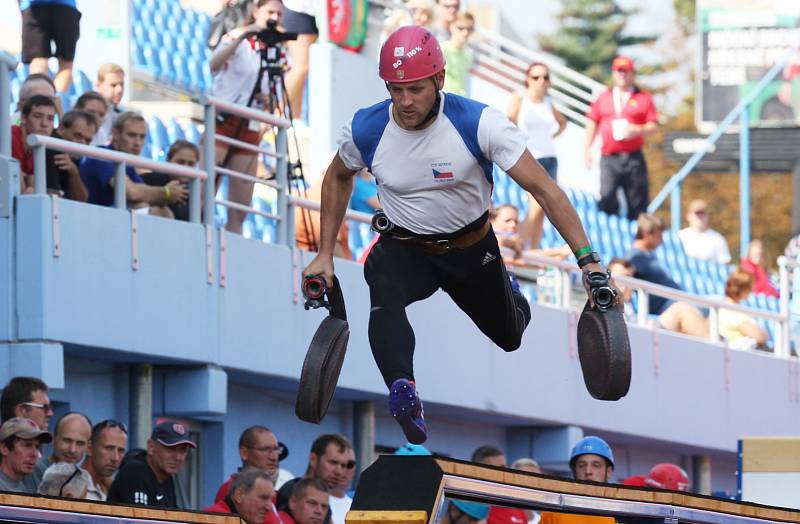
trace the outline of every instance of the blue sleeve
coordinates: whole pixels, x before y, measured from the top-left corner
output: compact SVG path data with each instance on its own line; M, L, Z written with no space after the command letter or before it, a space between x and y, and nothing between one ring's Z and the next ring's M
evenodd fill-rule
M375 210L368 202L368 200L378 195L378 189L376 184L356 176L355 181L355 186L353 194L351 198L351 203L350 207L355 210L371 213Z
M82 179L86 182L93 181L101 187L107 186L115 173L115 168L113 163L99 160L92 158L85 158L81 161L80 172Z

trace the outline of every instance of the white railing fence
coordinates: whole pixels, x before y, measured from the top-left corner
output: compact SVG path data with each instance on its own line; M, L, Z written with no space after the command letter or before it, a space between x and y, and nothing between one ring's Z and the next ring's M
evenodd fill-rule
M5 51L0 51L0 155L11 156L10 106L11 102L10 73L16 69L18 64L17 60Z

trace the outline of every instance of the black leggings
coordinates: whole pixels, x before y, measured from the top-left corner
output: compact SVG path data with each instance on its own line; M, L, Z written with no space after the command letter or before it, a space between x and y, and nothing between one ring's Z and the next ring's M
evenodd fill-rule
M382 236L370 252L365 264L365 278L370 288L371 308L369 324L369 339L373 355L388 387L399 378L413 380L413 359L415 338L405 310L408 305L427 298L440 288L450 295L453 300L473 321L484 334L505 351L513 351L520 347L522 335L531 318L530 306L522 295L512 290L494 233L490 230L486 237L469 248L457 250L441 255L430 255L423 252L416 246Z

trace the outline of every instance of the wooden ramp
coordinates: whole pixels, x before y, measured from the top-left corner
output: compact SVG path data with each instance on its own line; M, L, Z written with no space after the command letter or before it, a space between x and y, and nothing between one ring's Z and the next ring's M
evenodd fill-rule
M768 523L800 523L800 511L796 510L734 501L671 491L572 481L501 468L427 456L383 456L362 474L352 507L347 516L347 524L367 524L378 523L433 524L449 498L542 511L615 517L618 522L631 524L648 523L745 524Z
M206 524L242 524L239 516L219 515L189 511L167 510L137 506L130 506L41 496L25 495L0 492L0 522L31 523L70 523L103 524L195 523Z

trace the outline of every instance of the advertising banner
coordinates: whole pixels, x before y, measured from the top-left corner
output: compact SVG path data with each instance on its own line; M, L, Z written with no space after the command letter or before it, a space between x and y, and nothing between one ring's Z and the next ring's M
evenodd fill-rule
M358 52L363 45L366 38L367 28L368 0L328 0L328 8L329 40L344 48Z
M697 13L701 50L697 77L696 116L698 127L703 130L722 120L726 115L758 82L774 64L785 56L789 49L800 41L800 0L697 0ZM800 52L750 106L749 117L753 126L772 127L800 125Z

